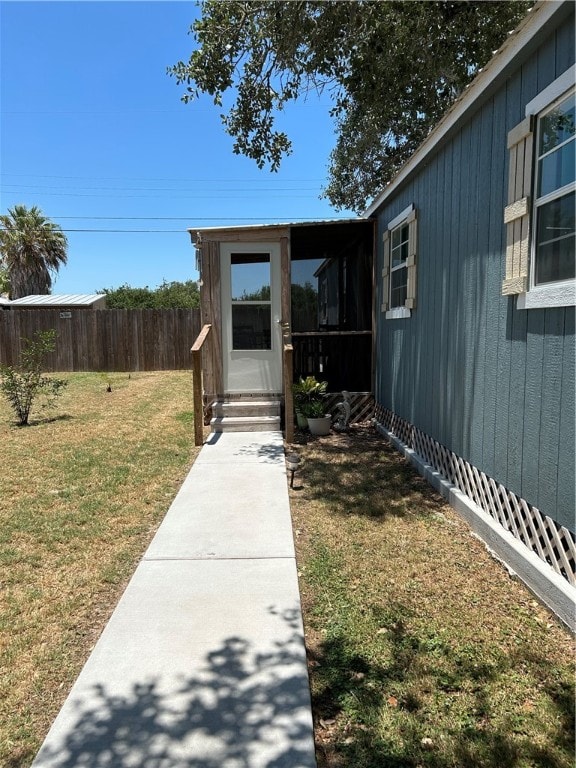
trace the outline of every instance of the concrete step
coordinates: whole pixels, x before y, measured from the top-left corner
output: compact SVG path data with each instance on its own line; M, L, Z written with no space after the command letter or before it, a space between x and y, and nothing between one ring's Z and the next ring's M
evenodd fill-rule
M278 417L280 414L280 403L276 400L230 400L226 401L217 401L213 403L212 408L214 417L228 418L227 417L263 416Z
M234 398L215 401L212 405L212 413L211 426L212 432L264 432L280 430L280 403L278 399L268 399L252 397Z
M255 432L280 431L280 416L227 416L223 417L215 416L210 422L212 432Z

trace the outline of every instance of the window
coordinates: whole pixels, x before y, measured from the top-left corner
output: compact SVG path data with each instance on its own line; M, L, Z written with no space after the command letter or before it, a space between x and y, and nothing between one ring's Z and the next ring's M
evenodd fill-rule
M389 223L383 237L384 245L384 263L382 273L383 282L382 287L382 311L386 312L386 319L396 319L406 317L410 317L411 311L416 305L416 212L412 204Z
M537 137L535 208L534 214L535 224L532 279L533 286L575 278L575 216L574 211L575 189L575 96L574 91L569 97L563 98L538 118Z
M502 290L503 295L518 294L517 308L523 309L576 305L575 254L575 93L574 85L575 67L572 67L543 91L526 106L526 118L508 134L508 146L510 153L509 186L509 201L504 217L507 227L506 277Z
M390 258L390 309L404 306L407 296L407 264L409 240L409 228L408 224L404 222L399 226L392 230L390 234L391 241L390 246L391 251Z

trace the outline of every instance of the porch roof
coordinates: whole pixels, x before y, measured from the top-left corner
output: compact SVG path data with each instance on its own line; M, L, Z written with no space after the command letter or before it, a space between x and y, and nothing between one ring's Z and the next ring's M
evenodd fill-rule
M221 234L225 236L229 236L237 232L244 235L253 232L271 231L270 232L299 228L323 226L365 224L369 219L365 217L358 217L354 218L329 219L323 220L264 223L260 223L244 225L234 225L202 227L191 227L187 230L191 237L192 243L195 244L204 236L208 235L212 238L216 235Z

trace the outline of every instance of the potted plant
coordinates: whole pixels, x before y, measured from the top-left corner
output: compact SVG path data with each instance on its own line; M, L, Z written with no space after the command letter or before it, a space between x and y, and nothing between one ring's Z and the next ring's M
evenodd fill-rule
M309 376L305 378L300 377L299 381L292 386L293 392L294 404L298 426L305 429L308 425L307 423L306 410L308 405L312 402L318 401L322 399L326 393L327 389L327 382L318 382L314 376Z
M325 397L322 395L305 403L303 407L303 414L306 416L310 433L317 436L323 436L330 434L331 422L331 414L326 413L326 406Z

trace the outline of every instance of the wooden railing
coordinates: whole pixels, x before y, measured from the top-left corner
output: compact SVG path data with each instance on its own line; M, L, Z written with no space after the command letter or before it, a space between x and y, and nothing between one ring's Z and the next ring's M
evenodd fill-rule
M202 347L210 332L212 326L209 324L205 324L202 329L191 349L193 368L193 398L194 420L194 431L195 445L199 446L203 444L203 427L204 423L203 402L202 369Z
M283 359L284 382L285 418L285 438L287 443L292 443L294 439L294 417L293 394L292 386L293 380L293 347L291 343L284 342L283 347Z

